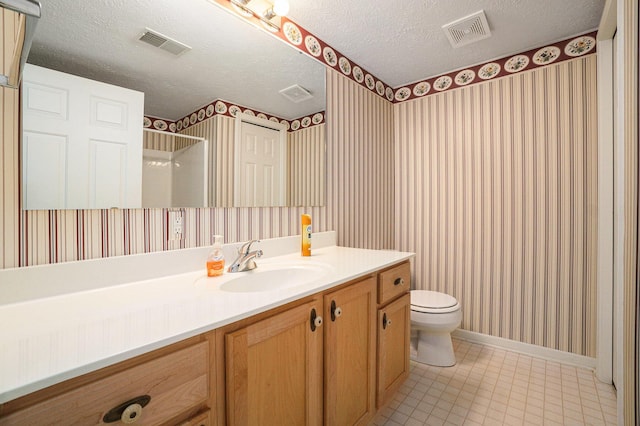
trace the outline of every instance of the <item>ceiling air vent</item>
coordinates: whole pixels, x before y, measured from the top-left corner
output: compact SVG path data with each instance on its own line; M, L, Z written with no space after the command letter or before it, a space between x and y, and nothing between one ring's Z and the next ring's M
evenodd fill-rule
M457 48L489 37L491 36L491 34L487 20L483 10L480 11L467 16L445 25L442 27L453 48Z
M145 31L139 39L139 40L149 44L155 47L162 49L175 55L179 55L186 51L191 50L191 47L187 45L176 40L170 38L150 29L146 28Z
M307 90L297 84L281 90L278 92L294 103L299 103L306 100L313 98L313 95Z

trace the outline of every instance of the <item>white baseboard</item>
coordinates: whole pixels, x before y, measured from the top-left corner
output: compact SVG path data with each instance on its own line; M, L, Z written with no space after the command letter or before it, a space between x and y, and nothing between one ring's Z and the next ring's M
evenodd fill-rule
M470 331L458 329L452 333L452 337L463 340L503 349L547 360L589 369L595 370L596 364L596 358L593 358L531 344L516 341L488 335Z

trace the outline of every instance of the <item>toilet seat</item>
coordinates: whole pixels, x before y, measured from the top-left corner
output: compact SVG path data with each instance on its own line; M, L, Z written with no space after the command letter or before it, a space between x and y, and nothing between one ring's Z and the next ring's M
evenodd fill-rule
M411 310L416 312L429 313L450 313L460 309L458 302L455 298L447 294L433 291L421 290L413 290L411 293Z

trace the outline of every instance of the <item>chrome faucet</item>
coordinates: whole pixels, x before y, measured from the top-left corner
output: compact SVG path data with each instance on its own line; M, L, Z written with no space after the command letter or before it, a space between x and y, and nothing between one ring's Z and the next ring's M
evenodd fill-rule
M242 272L252 270L256 268L257 266L254 259L262 256L263 254L262 250L259 249L254 251L250 251L251 247L253 243L259 243L259 240L252 240L242 245L238 251L238 256L234 262L228 267L228 272Z

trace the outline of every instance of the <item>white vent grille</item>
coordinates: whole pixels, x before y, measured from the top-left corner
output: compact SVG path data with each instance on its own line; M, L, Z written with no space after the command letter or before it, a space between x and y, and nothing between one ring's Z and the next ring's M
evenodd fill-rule
M487 20L483 10L480 11L445 25L442 27L453 48L456 48L490 37L491 34Z
M292 102L295 103L299 103L306 100L313 98L313 96L310 92L299 85L295 84L295 85L289 87L281 90L278 92L281 94Z
M146 28L145 31L139 39L139 40L149 44L155 47L162 49L175 55L179 55L191 49L191 47L174 39L172 39L157 32Z

